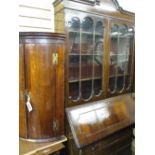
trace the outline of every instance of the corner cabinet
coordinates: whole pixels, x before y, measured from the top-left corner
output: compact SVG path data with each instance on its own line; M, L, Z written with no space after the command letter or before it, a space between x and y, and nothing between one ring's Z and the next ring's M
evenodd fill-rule
M72 106L82 104L88 102L99 100L109 97L129 92L132 92L133 88L134 70L134 14L121 9L116 1L109 0L109 1L104 0L96 1L88 1L78 0L74 1L70 0L57 0L54 2L55 14L55 32L62 32L66 34L66 99L65 97L66 106Z
M64 35L60 34L51 33L33 32L21 32L19 35L20 42L19 47L19 80L20 84L19 93L19 131L20 137L28 140L41 142L44 141L49 141L62 138L64 134Z

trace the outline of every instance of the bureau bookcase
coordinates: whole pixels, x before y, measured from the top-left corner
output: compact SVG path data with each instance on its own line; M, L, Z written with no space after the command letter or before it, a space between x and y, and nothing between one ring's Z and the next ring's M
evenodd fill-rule
M67 155L123 155L130 155L131 153L130 147L132 138L132 130L134 126L134 100L131 96L134 91L134 66L135 62L134 43L134 21L135 17L134 13L126 11L121 8L116 0L55 0L54 4L55 26L55 31L61 33L65 33L66 39L65 62L65 104L67 117L66 120L66 134L68 138L67 151L68 149ZM97 104L99 101L102 105L108 97L110 101L106 103L107 105L112 102L111 106L109 107L107 111L102 108L96 111L100 111L101 115L92 109L100 105ZM93 115L83 116L83 111L87 113L91 111L97 115L92 121ZM98 131L100 134L101 129L105 129L100 135L99 137L94 136ZM125 117L130 123L127 125L124 124ZM117 123L122 126L119 129L114 127ZM132 111L132 119L127 115ZM119 97L119 101L114 101L117 96ZM103 121L100 125L98 123L99 119ZM81 110L81 115L76 117L76 116ZM82 147L79 145L79 141L83 143ZM131 104L132 105L131 109L127 106ZM73 113L70 117L70 109ZM118 106L118 102L123 103ZM105 133L110 133L104 137Z

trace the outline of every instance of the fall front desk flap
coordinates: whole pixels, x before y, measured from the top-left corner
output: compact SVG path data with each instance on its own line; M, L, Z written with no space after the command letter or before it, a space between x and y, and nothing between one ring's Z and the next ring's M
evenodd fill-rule
M68 108L66 108L67 117L70 125L73 136L74 139L77 147L80 148L87 145L92 143L113 133L130 125L134 124L135 108L134 103L134 99L133 94L129 94L125 95L122 95L104 100L99 101L86 104Z

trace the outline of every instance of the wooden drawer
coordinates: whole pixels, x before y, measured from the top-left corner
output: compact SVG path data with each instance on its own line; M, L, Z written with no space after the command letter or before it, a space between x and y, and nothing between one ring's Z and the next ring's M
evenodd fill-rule
M132 130L130 129L126 131L120 131L120 134L119 132L114 134L113 135L102 140L92 144L84 148L83 149L83 155L130 155L131 153L131 148L132 134Z

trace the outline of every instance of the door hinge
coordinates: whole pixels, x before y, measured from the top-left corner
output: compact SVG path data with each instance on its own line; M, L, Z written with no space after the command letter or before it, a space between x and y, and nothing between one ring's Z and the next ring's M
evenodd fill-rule
M58 53L53 53L53 64L58 64Z
M58 131L59 127L59 121L58 120L54 120L53 123L53 129L54 131Z

